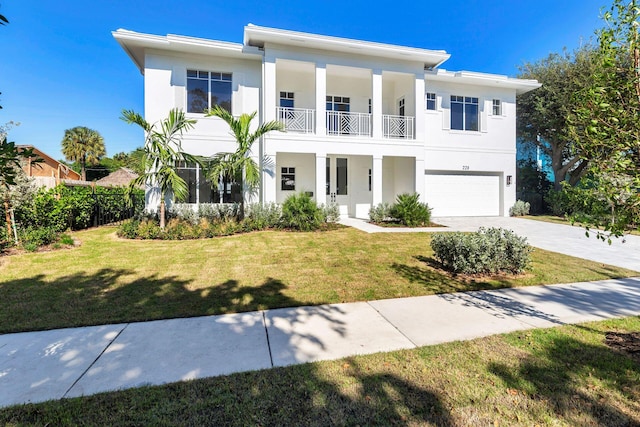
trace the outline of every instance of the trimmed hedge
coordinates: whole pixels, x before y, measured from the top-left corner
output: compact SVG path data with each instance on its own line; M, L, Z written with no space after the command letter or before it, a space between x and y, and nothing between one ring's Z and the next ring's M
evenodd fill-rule
M493 274L504 272L515 274L522 273L530 264L530 255L532 248L526 242L526 238L518 236L512 231L499 228L480 228L479 232L471 233L454 232L450 233L435 233L432 237L431 246L435 253L435 257L445 269L457 274Z
M431 208L425 203L420 202L418 193L408 194L410 193L404 193L397 196L396 201L392 206L387 203L381 203L376 206L371 207L369 211L369 217L371 222L380 224L386 222L397 222L408 227L428 226L431 219Z

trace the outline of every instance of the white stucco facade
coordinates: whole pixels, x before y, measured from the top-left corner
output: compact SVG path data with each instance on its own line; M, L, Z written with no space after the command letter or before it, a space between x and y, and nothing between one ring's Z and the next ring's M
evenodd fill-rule
M446 52L389 45L288 31L250 25L245 27L243 44L238 44L171 35L157 36L121 30L112 33L144 75L145 118L151 123L164 119L172 108L185 109L188 117L197 119L196 128L184 135L181 147L191 154L205 156L234 151L235 145L223 120L194 111L193 102L197 77L204 86L210 80L209 102L213 103L217 79L223 80L224 96L229 96L232 115L258 111L256 123L272 120L282 120L288 131L270 133L255 144L253 155L262 167L262 182L256 198L263 202L282 202L288 195L302 191L309 192L318 203L338 202L342 214L367 218L370 206L383 202L393 202L398 194L417 192L433 209L433 216L493 215L505 217L515 201L515 95L540 87L536 81L515 79L497 75L442 70L439 66L450 57ZM198 190L190 202L200 202Z

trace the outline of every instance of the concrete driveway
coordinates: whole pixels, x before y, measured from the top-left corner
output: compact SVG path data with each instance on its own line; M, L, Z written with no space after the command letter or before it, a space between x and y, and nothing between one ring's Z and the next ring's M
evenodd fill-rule
M437 223L448 227L452 230L467 231L475 231L480 227L500 227L514 231L518 235L526 237L532 246L547 250L633 270L640 271L640 236L629 235L623 239L614 239L610 245L595 238L593 234L589 237L585 237L585 229L575 226L550 223L522 218L504 217L439 217L432 220Z

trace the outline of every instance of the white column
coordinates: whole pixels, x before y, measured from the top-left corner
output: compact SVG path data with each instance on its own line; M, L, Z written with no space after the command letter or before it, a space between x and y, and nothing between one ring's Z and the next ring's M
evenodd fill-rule
M376 206L382 202L383 185L382 184L382 156L373 156L372 167L372 206Z
M415 79L415 137L416 141L425 141L425 111L424 113L425 105L425 90L424 73L417 73Z
M420 198L420 202L424 203L426 202L425 187L425 160L416 158L415 163L415 192L419 194Z
M276 120L277 93L276 80L276 64L274 58L265 56L263 64L263 112L262 117L265 122Z
M372 70L372 135L374 139L383 139L382 98L382 72L379 68Z
M277 175L276 162L276 154L267 154L263 156L262 163L262 191L263 203L276 202Z
M315 189L314 193L315 199L317 204L327 204L326 195L326 153L317 153L315 157Z
M316 135L326 135L326 64L320 63L315 63L315 124L316 128L315 131Z

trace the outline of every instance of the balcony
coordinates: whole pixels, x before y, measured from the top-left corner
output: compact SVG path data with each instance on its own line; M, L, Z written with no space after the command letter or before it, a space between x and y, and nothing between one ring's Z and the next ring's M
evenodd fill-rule
M383 115L383 138L400 139L414 139L414 117L390 115Z
M308 133L314 133L315 114L315 110L311 109L292 108L284 107L277 107L277 120L283 123L287 132Z
M357 113L337 111L327 111L326 115L327 135L344 135L367 136L371 136L371 114L363 113Z

